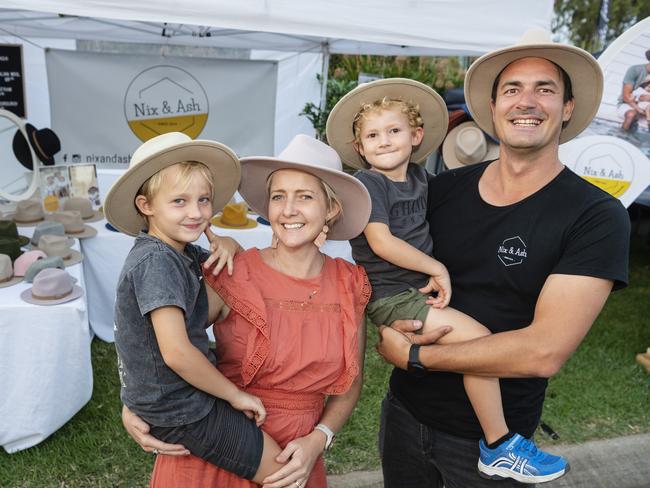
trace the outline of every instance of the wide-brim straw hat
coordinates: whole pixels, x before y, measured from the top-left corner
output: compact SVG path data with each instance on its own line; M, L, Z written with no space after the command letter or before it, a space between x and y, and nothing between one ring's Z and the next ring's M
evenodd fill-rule
M246 203L228 203L219 215L212 218L211 223L217 227L229 229L241 229L241 230L254 228L258 225L256 220L248 218L247 205Z
M160 171L179 162L194 161L204 164L212 174L214 185L212 203L214 212L219 211L233 196L240 181L241 171L238 158L230 148L218 142L209 140L193 140L187 135L177 132L171 132L154 137L143 144L133 153L128 170L116 180L107 194L104 205L105 218L116 228L127 235L135 236L146 226L146 222L138 212L134 202L138 191L149 178Z
M333 240L347 240L355 237L361 233L367 224L370 214L371 205L368 191L358 179L342 171L342 163L336 151L329 146L307 135L299 134L293 138L277 158L269 157L250 157L242 158L242 177L239 192L253 210L268 221L268 207L267 180L273 172L283 169L293 169L309 173L327 183L335 192L342 204L342 215L328 232L327 238Z
M340 99L330 113L326 125L326 135L328 143L338 152L343 162L354 168L361 169L369 167L365 160L354 148L354 140L353 123L356 116L364 104L372 103L385 97L415 104L419 107L419 111L423 121L423 138L420 144L414 148L411 157L411 162L420 163L424 162L429 155L438 148L447 133L448 121L448 114L446 106L442 98L430 87L414 80L402 78L388 78L367 83L360 85Z
M561 131L559 143L564 143L572 139L588 126L599 109L603 91L603 71L593 56L586 51L577 47L552 42L549 31L541 29L531 29L525 33L518 44L487 53L476 60L466 73L464 87L466 102L474 120L487 133L496 138L490 105L493 84L498 75L511 63L519 59L533 57L546 59L560 66L570 78L573 90L574 108L571 118Z
M458 125L451 130L445 139L442 145L442 153L445 166L449 169L453 169L478 163L484 161L492 160L498 158L499 152L499 145L487 137L474 121L468 121Z

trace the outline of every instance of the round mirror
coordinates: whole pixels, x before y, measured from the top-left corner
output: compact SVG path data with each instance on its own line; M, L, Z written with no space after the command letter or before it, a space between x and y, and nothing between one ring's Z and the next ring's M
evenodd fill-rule
M11 201L18 201L26 199L33 195L38 185L38 170L40 163L30 144L29 149L34 167L36 171L28 170L14 155L12 143L17 130L21 131L26 140L28 140L24 121L11 112L0 108L0 176L0 199L5 199Z

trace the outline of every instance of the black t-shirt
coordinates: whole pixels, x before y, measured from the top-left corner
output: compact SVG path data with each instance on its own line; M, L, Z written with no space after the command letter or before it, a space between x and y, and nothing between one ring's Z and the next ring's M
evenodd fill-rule
M534 194L512 205L495 207L482 200L478 191L478 182L489 162L443 173L430 180L428 196L428 216L434 244L434 256L448 267L452 282L451 306L471 316L495 333L527 327L532 321L538 296L548 276L552 274L584 275L613 280L615 289L627 284L630 224L628 214L620 202L566 168L547 185ZM395 368L391 378L391 390L419 421L432 427L462 437L479 439L482 431L464 390L461 374L432 372L424 378L417 378ZM538 425L547 381L541 378L507 379L500 380L506 420L511 431L530 437Z

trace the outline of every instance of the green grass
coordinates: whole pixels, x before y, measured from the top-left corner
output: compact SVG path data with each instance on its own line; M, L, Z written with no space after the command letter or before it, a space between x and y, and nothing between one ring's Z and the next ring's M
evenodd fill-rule
M650 431L650 377L634 361L634 355L650 345L650 246L634 240L631 261L631 285L624 291L613 293L600 316L578 351L550 383L542 419L560 435L559 441L552 441L540 432L536 438L547 444L554 442L571 443ZM80 487L147 487L154 456L145 453L129 439L122 429L120 418L119 386L113 345L96 340L92 346L94 388L92 400L69 422L44 442L30 449L10 455L0 450L0 487L51 487L55 488ZM370 328L362 397L357 408L327 456L328 471L333 474L378 467L377 442L379 407L385 390L390 369L379 358L374 349L376 333Z

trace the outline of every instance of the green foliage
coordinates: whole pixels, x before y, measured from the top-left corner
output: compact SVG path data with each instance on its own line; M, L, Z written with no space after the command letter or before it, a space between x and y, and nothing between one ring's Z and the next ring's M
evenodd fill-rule
M555 16L552 27L553 32L566 32L573 44L591 52L596 52L603 49L629 27L650 15L650 3L646 0L555 0L554 4ZM609 1L608 24L605 36L604 46L598 34L598 22L602 1Z
M327 84L327 96L326 105L324 109L311 102L306 104L300 115L304 115L309 119L317 133L319 139L325 141L325 125L330 112L339 99L356 87L360 73L384 78L401 77L416 80L432 87L440 93L450 88L462 86L465 72L458 58L451 58L392 56L331 55L330 66ZM322 85L322 77L318 74L317 79Z

